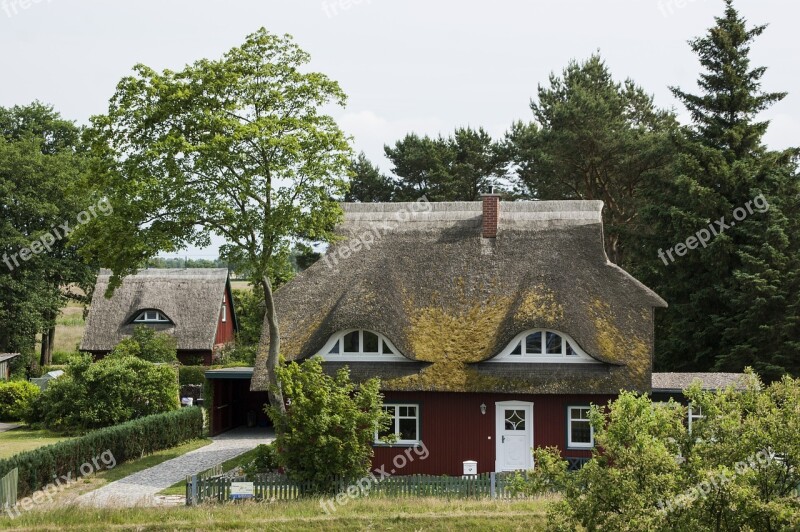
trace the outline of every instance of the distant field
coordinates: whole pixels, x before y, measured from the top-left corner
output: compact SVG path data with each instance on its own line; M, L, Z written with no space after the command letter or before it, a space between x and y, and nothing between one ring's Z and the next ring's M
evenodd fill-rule
M56 334L54 346L54 352L60 352L69 353L76 352L84 333L85 323L83 316L83 305L71 301L62 311L56 323Z
M251 290L252 288L248 282L244 281L234 280L235 281L231 281L231 289L246 290Z

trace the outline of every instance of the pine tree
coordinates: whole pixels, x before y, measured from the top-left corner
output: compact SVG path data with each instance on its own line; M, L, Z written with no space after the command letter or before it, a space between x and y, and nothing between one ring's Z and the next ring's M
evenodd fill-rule
M649 226L651 239L642 247L652 253L636 272L668 301L671 308L657 316L657 369L739 371L751 365L769 380L787 372L797 375L800 370L800 316L798 284L800 277L800 243L798 201L797 150L769 151L762 140L770 122L757 120L759 113L785 97L785 92L762 92L761 83L766 67L751 67L749 57L751 42L765 31L765 25L750 27L733 6L732 0L726 0L725 12L707 34L690 42L704 70L698 82L701 94L692 94L677 88L671 89L691 113L693 124L675 139L680 152L675 177L649 189L648 207L644 209L643 225ZM702 245L666 260L664 250L671 250L711 224L719 234ZM661 258L656 258L655 245Z

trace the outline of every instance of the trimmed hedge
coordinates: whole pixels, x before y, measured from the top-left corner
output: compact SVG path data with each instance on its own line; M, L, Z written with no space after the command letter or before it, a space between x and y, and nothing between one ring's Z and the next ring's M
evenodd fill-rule
M186 385L191 384L202 385L205 383L205 373L209 368L205 366L179 366L178 370L179 374L179 385Z
M0 478L15 468L19 468L19 497L24 497L54 482L54 478L69 474L73 480L80 475L80 467L106 451L111 451L117 464L140 458L157 451L171 448L190 440L203 437L203 414L199 407L191 407L165 413L148 416L114 426L96 430L79 437L18 454L0 461Z

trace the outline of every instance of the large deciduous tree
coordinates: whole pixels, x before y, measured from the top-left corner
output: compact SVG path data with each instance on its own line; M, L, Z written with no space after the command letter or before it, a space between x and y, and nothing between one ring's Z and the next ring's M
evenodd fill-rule
M750 45L766 26L750 27L728 0L724 12L707 34L690 42L702 65L698 95L676 88L672 90L691 113L692 124L679 139L680 157L674 176L650 192L645 223L658 237L648 252L651 267L642 270L642 279L669 301L671 307L657 316L657 365L663 369L740 371L750 365L769 381L785 373L800 374L800 184L797 173L798 150L769 151L762 141L769 121L758 121L759 113L786 96L780 92L763 92L760 83L766 68L750 66ZM711 224L721 233L706 244L664 263L656 257L704 229Z
M669 137L677 124L673 115L656 107L651 96L629 79L622 83L615 81L604 61L596 54L583 62L572 61L564 70L561 77L551 74L548 86L538 86L538 100L531 103L535 121L514 123L507 134L506 141L518 191L522 196L543 200L601 200L605 202L604 219L607 251L611 260L624 266L625 247L636 247L637 232L634 228L640 206L638 194L642 188L668 169L674 153Z
M32 355L37 333L42 335L41 365L51 363L56 317L67 299L86 300L77 293L66 289L68 285L75 284L88 291L94 283L94 271L79 256L67 237L67 228L75 227L78 215L93 203L93 197L84 190L87 158L80 144L80 129L71 122L63 119L50 107L34 101L31 105L0 108L0 250L3 254L0 272L0 352L17 352Z
M207 246L213 234L226 240L219 256L263 291L269 335L268 367L271 405L283 409L281 388L276 375L280 349L279 321L274 302L271 272L283 266L294 243L326 240L342 213L335 199L343 197L346 185L345 177L351 154L346 136L322 109L329 104L344 105L346 97L337 83L321 73L305 71L310 56L296 45L290 36L277 36L261 29L217 60L202 59L177 71L158 72L141 64L134 68L134 74L121 80L106 115L92 118L92 145L107 162L96 177L99 189L111 199L115 215L100 220L84 233L84 251L114 271L110 289L159 252L177 250L189 245Z

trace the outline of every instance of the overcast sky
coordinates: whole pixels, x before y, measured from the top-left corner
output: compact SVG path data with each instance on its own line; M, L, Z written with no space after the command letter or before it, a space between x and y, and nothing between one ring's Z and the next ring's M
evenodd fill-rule
M514 119L530 119L529 100L552 71L560 72L570 59L585 59L598 49L617 79L631 78L655 96L656 104L683 112L667 88L673 84L693 91L700 67L685 41L703 33L722 12L722 0L536 0L532 1L350 0L124 0L0 0L0 106L25 104L37 99L53 105L64 117L85 124L91 115L104 112L117 82L138 62L156 69L177 69L201 57L217 58L261 26L275 33L290 33L312 57L311 67L338 81L349 96L347 108L334 113L341 127L353 137L354 147L388 171L382 148L412 131L424 134L447 134L460 125L483 126L493 135L500 137ZM757 40L751 54L755 64L770 67L764 79L765 90L789 91L791 95L764 115L773 121L766 140L772 149L800 144L800 91L796 91L800 48L797 32L800 3L788 0L739 0L736 5L751 23L770 23L766 33ZM191 251L190 256L214 256L214 251Z

